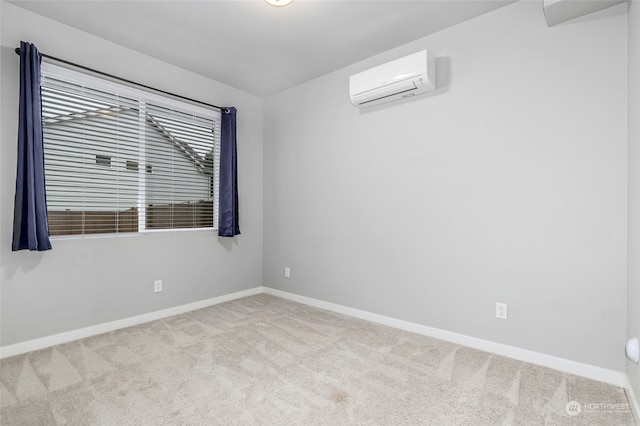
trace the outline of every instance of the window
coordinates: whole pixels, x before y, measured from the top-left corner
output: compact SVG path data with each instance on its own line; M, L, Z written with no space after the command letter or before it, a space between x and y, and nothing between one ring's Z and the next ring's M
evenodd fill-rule
M110 156L102 155L96 155L96 163L97 165L101 165L107 167L111 167L111 158Z
M126 162L126 166L127 170L136 171L138 171L138 164L136 161L128 160Z
M217 229L218 174L220 134L220 113L215 111L129 87L45 63L42 68L42 91L45 167L49 228L51 236L99 234L139 233L183 229Z

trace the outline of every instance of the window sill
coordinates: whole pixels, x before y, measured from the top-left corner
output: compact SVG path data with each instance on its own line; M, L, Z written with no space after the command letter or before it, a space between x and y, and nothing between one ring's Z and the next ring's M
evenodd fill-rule
M165 235L188 234L198 234L217 233L218 229L216 228L189 228L185 229L172 229L150 230L142 232L119 233L117 234L112 233L104 234L83 234L67 235L51 236L49 240L53 241L74 240L95 239L122 238L141 237L155 235Z

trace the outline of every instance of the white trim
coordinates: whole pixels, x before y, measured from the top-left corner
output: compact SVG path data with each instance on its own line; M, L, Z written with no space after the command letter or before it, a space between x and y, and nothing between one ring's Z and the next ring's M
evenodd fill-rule
M603 382L620 387L625 387L625 373L578 362L554 356L486 340L427 326L393 318L365 311L278 290L264 287L264 293L323 309L400 329L466 346L515 359Z
M566 359L448 331L377 314L266 287L254 288L204 300L97 325L15 344L0 347L0 359L124 328L180 314L237 299L263 293L353 317L416 333L496 354L611 384L626 389L636 417L639 418L640 408L626 373L603 368Z
M250 289L195 302L131 317L100 324L27 341L11 345L0 347L0 359L33 351L108 332L188 312L237 299L262 293L264 292L263 287L256 287Z
M627 374L625 372L624 377L624 387L632 409L637 424L640 424L640 405Z

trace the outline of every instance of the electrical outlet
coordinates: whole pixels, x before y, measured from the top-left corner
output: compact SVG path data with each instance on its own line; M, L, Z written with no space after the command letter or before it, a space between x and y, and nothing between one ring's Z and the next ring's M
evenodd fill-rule
M496 303L496 318L506 320L508 317L508 313L507 304L505 303Z
M289 267L285 267L284 270L284 274L285 278L290 278L290 272L291 272Z
M154 283L154 292L161 292L162 290L162 280L155 280Z

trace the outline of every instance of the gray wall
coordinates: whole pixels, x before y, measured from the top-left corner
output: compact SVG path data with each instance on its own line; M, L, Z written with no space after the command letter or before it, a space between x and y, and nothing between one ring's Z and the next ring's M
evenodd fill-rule
M392 50L269 98L265 104L265 225L264 254L266 286L446 330L616 370L624 370L627 276L627 30L626 4L551 29L546 26L540 2L523 1ZM400 104L361 113L348 102L348 75L424 48L432 49L438 58L440 89L435 93ZM509 320L495 320L495 302L509 303ZM283 267L291 267L291 278L284 279Z
M640 82L637 78L640 74L640 4L639 0L633 0L629 6L629 29L628 58L629 68L628 72L629 96L628 112L629 122L629 184L628 188L629 200L628 277L628 291L627 302L628 316L627 320L628 338L636 337L640 338L640 117ZM627 361L627 373L633 386L636 397L640 398L640 366Z
M0 211L1 346L7 345L145 313L255 287L262 285L262 152L263 108L261 99L31 13L2 1L1 6L1 84ZM213 233L166 234L149 236L54 241L52 252L10 252L15 172L19 58L13 51L21 39L32 42L44 53L64 58L158 88L219 105L235 105L238 109L238 155L241 160L239 172L242 235L234 239L220 239ZM156 278L164 280L164 292L153 294L153 282Z
M637 303L640 298L640 214L640 143L638 82L629 78L629 148L627 165L627 54L630 75L638 74L638 1L630 4L628 53L625 5L553 28L546 27L539 2L521 2L393 50L274 96L266 102L264 129L261 99L65 26L0 1L0 204L0 345L7 345L242 290L263 284L283 290L473 336L617 370L626 368L621 349L627 337L640 335ZM51 253L10 252L17 119L18 57L12 52L21 39L33 42L43 51L180 94L238 108L242 237L224 241L211 234L173 234L111 239L57 240ZM426 47L438 55L441 90L416 100L361 113L349 104L348 75ZM493 319L496 301L509 303L509 321ZM637 365L626 364L637 394L640 378ZM163 278L165 291L154 295L151 281ZM292 278L283 279L283 266L292 267ZM629 221L627 266L627 213Z

